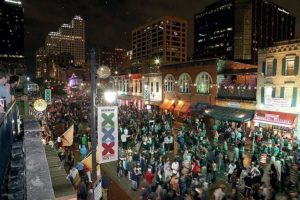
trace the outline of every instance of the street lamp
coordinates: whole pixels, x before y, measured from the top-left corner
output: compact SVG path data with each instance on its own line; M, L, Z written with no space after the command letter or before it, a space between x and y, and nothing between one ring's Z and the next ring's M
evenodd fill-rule
M160 59L159 58L155 58L154 63L157 65L161 64L160 63Z
M104 98L107 103L113 103L115 101L116 97L116 92L112 91L105 91L104 94Z
M91 49L91 63L90 67L91 67L90 73L91 77L91 91L92 95L91 96L91 130L92 156L92 178L93 184L95 184L97 180L97 176L96 165L97 165L96 160L97 142L96 123L96 111L95 113L96 107L95 99L96 97L96 80L95 75L97 72L98 77L104 79L109 77L111 72L109 68L105 66L100 66L96 72L96 67L97 65L95 60L95 56L96 54L95 49ZM112 95L108 95L109 98Z

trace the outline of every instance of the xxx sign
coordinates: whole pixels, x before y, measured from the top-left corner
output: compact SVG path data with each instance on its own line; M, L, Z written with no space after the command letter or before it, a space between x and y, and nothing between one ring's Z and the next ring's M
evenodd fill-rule
M104 163L118 160L118 110L117 106L112 106L110 107L98 107L98 147L100 151L100 163Z

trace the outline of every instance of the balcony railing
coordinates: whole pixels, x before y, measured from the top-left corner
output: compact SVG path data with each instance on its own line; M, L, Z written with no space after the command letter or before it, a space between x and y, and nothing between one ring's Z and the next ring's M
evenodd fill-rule
M232 87L220 87L218 90L218 92L217 97L220 99L229 99L244 100L248 100L255 101L256 99L256 88L254 87L246 87L240 86L236 87L230 86Z
M11 152L12 148L13 138L15 134L18 134L18 113L17 106L16 102L12 102L8 107L6 110L2 108L2 112L0 114L0 163L0 183L1 187L0 194L0 199L1 197L1 191L7 174L8 168L10 162Z

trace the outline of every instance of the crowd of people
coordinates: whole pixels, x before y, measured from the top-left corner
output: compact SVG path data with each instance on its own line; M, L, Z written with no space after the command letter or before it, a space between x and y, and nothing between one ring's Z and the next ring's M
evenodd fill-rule
M276 194L291 197L297 195L299 175L297 161L297 154L299 147L297 138L292 145L284 138L280 138L273 134L267 134L262 131L253 130L246 132L245 124L230 122L222 122L209 128L204 117L200 115L186 119L186 123L179 127L178 133L174 136L175 128L172 122L174 118L171 113L157 110L138 110L134 106L124 107L120 106L119 111L120 128L119 133L122 143L119 154L120 158L116 169L117 177L125 177L132 183L132 190L136 191L139 187L141 194L140 199L207 199L213 197L217 199L238 199L242 198L263 199L275 199ZM272 145L265 146L267 140L273 140ZM248 145L246 140L256 141ZM173 146L177 154L173 154ZM223 179L227 184L221 184ZM246 139L248 133L251 137ZM211 188L216 189L211 192Z
M226 121L211 125L205 117L199 114L186 118L185 123L177 123L173 113L153 108L151 110L145 109L140 110L133 105L128 106L119 106L119 160L116 166L116 173L119 179L131 183L131 189L139 194L140 199L150 200L185 199L239 199L243 198L254 199L275 199L276 194L290 197L298 195L299 166L297 160L299 146L297 139L287 142L285 138L279 137L275 134L258 129L252 130L247 130L245 124ZM57 148L59 156L68 166L70 173L69 177L79 191L79 197L86 200L89 196L87 192L92 190L90 176L86 172L82 163L74 164L74 150L78 149L82 159L90 152L91 131L89 127L83 128L85 124L89 124L89 99L85 98L73 99L60 97L55 100L48 112L47 123L51 137L50 142ZM73 124L75 125L74 144L72 148L62 148L60 135ZM80 176L82 181L75 181L77 172Z
M76 190L78 199L93 199L93 190L90 172L85 167L82 161L88 154L91 147L91 140L90 129L88 126L84 128L84 124L89 124L89 98L84 93L74 98L70 96L62 97L54 96L52 99L52 103L48 109L47 116L42 119L42 139L44 143L50 145L56 150L61 163L60 168L65 169L68 174L68 178ZM71 146L67 146L63 144L64 132L72 126L74 126L74 133L73 142ZM78 159L75 157L79 153Z

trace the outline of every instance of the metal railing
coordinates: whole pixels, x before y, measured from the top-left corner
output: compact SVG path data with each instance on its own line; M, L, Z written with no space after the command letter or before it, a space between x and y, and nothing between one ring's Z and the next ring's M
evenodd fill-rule
M253 88L251 89L230 88L224 89L225 88L220 88L218 91L217 97L219 98L226 99L231 99L252 100L256 100L256 89Z
M12 145L13 141L14 134L18 134L18 110L16 102L14 100L7 108L4 112L0 113L0 166L0 189L2 188L5 178L7 174L8 168L10 162ZM1 189L0 191L0 199L1 197Z

